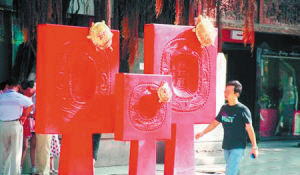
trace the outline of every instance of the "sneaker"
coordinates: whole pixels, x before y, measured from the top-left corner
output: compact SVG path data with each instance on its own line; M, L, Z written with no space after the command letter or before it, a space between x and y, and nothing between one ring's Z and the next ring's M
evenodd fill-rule
M58 174L58 170L52 169L51 171L50 169L50 174Z
M36 174L37 172L37 171L35 167L32 167L31 170L31 174Z

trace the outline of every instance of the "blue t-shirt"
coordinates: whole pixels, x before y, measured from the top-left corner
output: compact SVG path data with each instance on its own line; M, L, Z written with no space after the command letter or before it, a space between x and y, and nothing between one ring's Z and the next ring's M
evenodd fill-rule
M227 104L223 105L219 113L216 118L216 120L223 124L224 131L224 135L222 147L224 149L244 148L246 147L248 135L246 129L245 130L245 125L249 123L251 124L252 123L250 110L244 105L240 103L237 104L232 106L230 106Z

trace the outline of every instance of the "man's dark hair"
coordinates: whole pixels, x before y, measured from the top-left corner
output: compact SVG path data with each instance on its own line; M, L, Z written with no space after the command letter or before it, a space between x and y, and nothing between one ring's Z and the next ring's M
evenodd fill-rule
M0 90L4 90L5 86L7 85L7 81L4 81L0 83Z
M231 80L233 81L228 81L226 84L226 86L234 86L234 91L235 93L239 93L239 96L242 92L242 84L237 80Z
M16 78L12 77L8 79L10 80L7 81L7 85L10 87L14 87L19 85L19 82Z
M21 85L22 89L26 90L28 88L33 88L34 87L34 83L36 82L32 81L30 81L26 80L22 82Z

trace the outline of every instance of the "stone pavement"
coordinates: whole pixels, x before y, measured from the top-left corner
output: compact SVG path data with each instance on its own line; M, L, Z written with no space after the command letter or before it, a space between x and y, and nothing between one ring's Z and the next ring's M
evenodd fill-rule
M263 141L258 144L259 148L259 158L255 159L250 158L250 147L247 147L244 159L241 165L241 175L300 175L300 147L298 147L298 143L300 143L300 140L283 140L279 141ZM225 168L225 164L214 164L210 165L196 165L195 170L195 175L213 175L211 174L220 175L224 175ZM95 169L95 175L128 175L128 166L115 166L113 167L101 167ZM158 163L157 168L156 175L163 175L163 165Z
M298 147L298 143L300 143L300 140L281 140L279 141L263 141L258 143L259 149L259 158L255 159L250 158L250 147L247 147L246 151L245 156L241 165L241 175L300 175L300 147ZM225 168L225 164L209 164L203 165L195 165L195 175L224 175ZM99 167L95 168L95 175L128 175L128 166L112 166L110 167ZM157 168L156 175L163 175L163 164L157 164ZM220 154L224 154L221 151Z
M259 149L260 153L259 158L254 160L247 156L241 166L241 175L300 175L300 147L298 147L300 140L292 140L288 141L267 141L259 143Z
M197 166L196 167L196 174L194 175L225 175L224 172L224 164L218 164L216 165ZM95 175L127 175L128 173L128 166L117 166L113 167L106 167L96 168L95 171ZM157 164L156 171L156 175L164 175L163 164Z

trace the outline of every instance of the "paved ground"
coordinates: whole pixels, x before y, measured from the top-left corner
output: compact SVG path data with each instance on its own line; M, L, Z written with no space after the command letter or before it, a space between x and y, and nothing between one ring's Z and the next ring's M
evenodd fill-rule
M272 141L264 142L260 143L260 156L256 161L250 158L246 158L241 167L242 171L242 175L300 175L300 147L298 147L299 140L295 140L293 141Z
M298 147L298 143L300 143L300 140L284 140L280 141L264 141L259 143L259 150L260 156L256 159L251 159L249 153L250 151L248 147L243 161L241 165L241 175L300 175L300 147ZM212 164L210 165L197 165L195 168L195 175L224 175L225 168L225 164ZM99 167L95 169L95 175L128 175L128 166L113 166L111 167ZM163 171L164 167L163 164L157 164L157 168L156 175L163 175Z
M259 148L260 154L257 159L251 159L249 154L250 150L247 148L245 156L241 166L241 175L300 175L300 147L297 146L300 140L290 140L288 141L265 141L259 143ZM217 164L213 165L197 165L195 168L196 175L213 175L211 174L220 175L224 175L225 165L223 164ZM106 167L96 168L95 175L128 175L128 166L116 166L114 167ZM163 175L163 165L158 163L157 167L157 171L156 175Z

